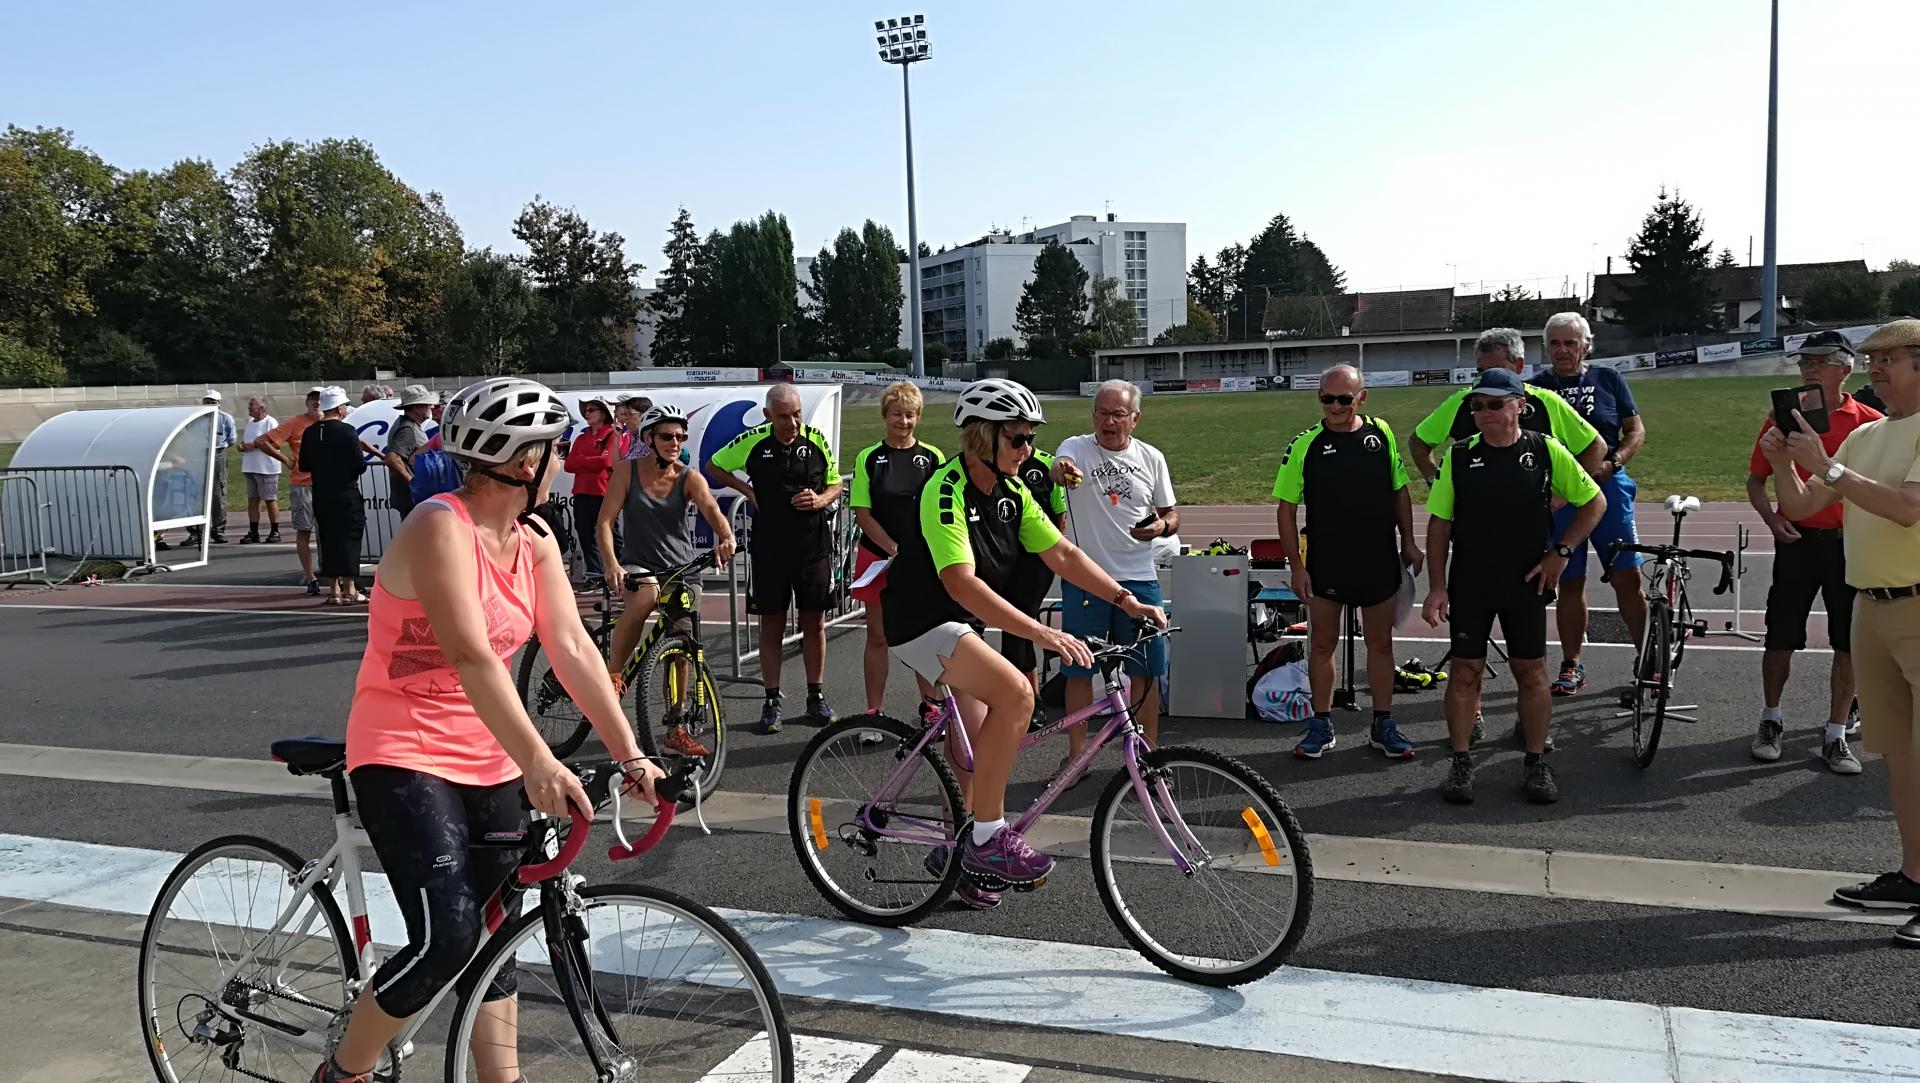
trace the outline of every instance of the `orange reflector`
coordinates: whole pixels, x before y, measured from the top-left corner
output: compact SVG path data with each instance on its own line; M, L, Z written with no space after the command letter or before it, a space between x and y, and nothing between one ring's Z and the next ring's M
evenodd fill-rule
M817 849L823 850L828 847L828 838L824 829L821 808L821 800L817 798L809 798L809 818L812 837Z
M1243 809L1241 818L1257 840L1266 864L1270 867L1278 867L1280 863L1278 852L1269 832L1262 820L1251 806Z

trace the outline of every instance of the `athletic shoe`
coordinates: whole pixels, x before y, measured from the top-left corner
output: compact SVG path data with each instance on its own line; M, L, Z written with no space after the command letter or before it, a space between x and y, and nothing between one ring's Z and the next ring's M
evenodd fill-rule
M1908 878L1899 869L1881 875L1870 881L1836 889L1833 893L1831 901L1852 907L1874 909L1920 909L1920 884Z
M669 750L684 756L703 758L709 757L712 751L691 735L683 725L674 725L666 728L662 740L662 745Z
M1915 917L1896 929L1894 935L1896 943L1913 947L1920 947L1920 917Z
M823 696L809 696L804 716L807 722L813 725L823 727L833 723L836 716L832 708Z
M1032 884L1045 878L1053 870L1054 860L1048 855L1032 848L1023 837L1008 827L1003 827L983 844L974 844L970 826L961 848L962 871L990 882L1002 882L1014 885Z
M943 703L922 699L917 707L917 716L922 723L930 725L936 720L945 707Z
M985 889L963 876L956 885L955 892L957 898L963 905L976 910L988 910L997 907L1003 901L1001 892ZM944 876L950 850L945 846L939 846L930 851L922 866L931 875L939 879Z
M1526 746L1526 741L1523 723L1516 719L1513 735L1514 743L1524 751ZM1549 729L1543 745L1543 752L1550 752L1555 751L1555 741Z
M1329 718L1318 716L1309 717L1307 728L1293 750L1293 754L1296 758L1307 759L1318 759L1328 750L1336 746L1337 740Z
M1389 758L1408 759L1415 756L1413 744L1400 733L1394 720L1390 717L1374 722L1370 733L1369 744Z
M1471 760L1463 757L1456 757L1451 761L1449 777L1442 789L1442 798L1449 803L1460 805L1472 804L1474 800L1473 786L1474 768Z
M1857 696L1851 704L1846 722L1845 735L1849 738L1857 738L1861 731L1861 723Z
M282 542L280 532L276 529L270 531L265 540L266 544L278 544Z
M1551 804L1557 802L1559 795L1553 769L1543 760L1524 767L1523 791L1528 800L1535 804Z
M318 596L321 592L320 585L318 579L314 578L307 581L306 588L307 595L312 596Z
M1029 732L1035 732L1045 728L1049 723L1042 708L1036 704L1029 721Z
M210 540L210 544L218 544L222 545L229 544L229 539L225 533L215 533Z
M877 730L868 729L861 732L856 739L858 744L865 746L877 746L886 742L886 735ZM881 715L881 709L873 708L864 713L863 717L873 717Z
M778 698L764 702L759 719L758 732L763 735L777 734L781 731L782 721L781 704Z
M251 530L240 539L239 544L245 545L252 544L259 544L262 540L257 530Z
M1477 746L1486 737L1482 712L1476 711L1473 725L1470 735L1470 748Z
M1827 765L1834 773L1844 775L1856 775L1862 773L1862 765L1851 750L1845 736L1825 742L1822 755Z
M1551 695L1558 697L1569 697L1577 694L1584 688L1586 681L1583 663L1564 661L1558 676L1550 687Z
M1757 733L1750 746L1751 755L1755 760L1763 762L1773 762L1779 760L1782 754L1781 741L1785 723L1763 718L1759 724Z

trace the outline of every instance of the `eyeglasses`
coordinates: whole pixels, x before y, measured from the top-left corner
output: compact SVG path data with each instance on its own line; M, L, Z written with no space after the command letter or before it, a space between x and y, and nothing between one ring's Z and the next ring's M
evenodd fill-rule
M689 438L688 434L684 432L665 432L655 431L652 435L657 439L662 439L675 442L684 442Z
M1337 395L1324 393L1318 396L1322 405L1332 405L1337 403L1344 406L1351 405L1355 402L1357 396L1350 394L1341 394Z
M1469 401L1469 408L1471 412L1476 413L1500 410L1510 403L1517 400L1510 398L1489 399L1485 398L1477 398Z
M1030 432L1018 434L1006 434L1006 439L1009 445L1015 448L1028 447L1034 444L1038 434Z
M1095 416L1099 419L1110 421L1125 421L1135 416L1135 411L1129 410L1105 410L1096 412Z

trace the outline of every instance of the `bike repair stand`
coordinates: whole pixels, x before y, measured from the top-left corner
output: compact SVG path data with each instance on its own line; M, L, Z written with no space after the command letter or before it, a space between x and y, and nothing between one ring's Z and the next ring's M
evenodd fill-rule
M1723 630L1704 632L1704 637L1735 637L1751 642L1762 642L1764 635L1743 629L1742 583L1746 569L1744 557L1750 543L1750 532L1744 524L1736 524L1736 541L1733 592L1733 618L1725 622Z

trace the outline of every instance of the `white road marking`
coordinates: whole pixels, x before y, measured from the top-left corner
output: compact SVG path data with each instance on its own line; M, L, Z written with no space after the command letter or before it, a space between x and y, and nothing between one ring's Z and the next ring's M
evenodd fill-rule
M1290 967L1239 989L1219 990L1179 982L1152 969L1132 951L923 928L883 929L807 917L723 910L761 955L784 995L1005 1023L1051 1026L1421 1072L1525 1083L1641 1083L1650 1079L1731 1083L1849 1083L1920 1077L1920 1032L1908 1029L1680 1008ZM179 854L0 834L0 896L135 915L146 914ZM369 903L375 931L400 929L402 923L384 876L368 875ZM1300 1025L1305 1006L1312 1006L1313 1026Z
M868 1083L992 1083L1022 1083L1032 1071L1030 1066L990 1060L901 1049L868 1079Z
M794 1039L794 1083L849 1083L882 1048L878 1045L810 1035L795 1035ZM737 1083L741 1080L766 1079L772 1071L771 1052L763 1030L703 1076L700 1083Z

